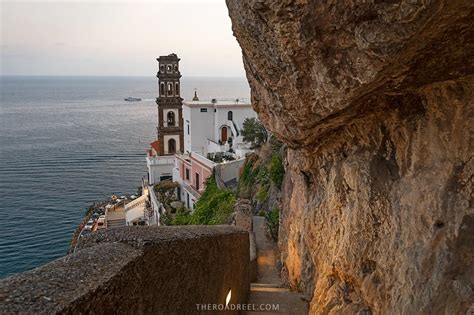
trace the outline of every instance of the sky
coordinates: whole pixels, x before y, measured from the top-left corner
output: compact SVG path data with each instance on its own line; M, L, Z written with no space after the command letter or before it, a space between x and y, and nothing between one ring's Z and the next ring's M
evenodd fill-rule
M134 1L88 0L38 1L0 0L1 19L0 24L0 46L0 75L99 75L104 76L137 75L149 75L157 71L157 56L175 53L181 58L180 66L185 76L218 76L241 77L245 76L242 62L241 49L232 33L230 20L224 0L162 0Z

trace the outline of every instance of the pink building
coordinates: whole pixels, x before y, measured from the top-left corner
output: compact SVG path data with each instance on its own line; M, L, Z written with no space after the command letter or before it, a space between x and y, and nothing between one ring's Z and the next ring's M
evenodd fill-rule
M179 183L180 186L177 193L179 198L185 205L189 209L194 209L194 205L201 195L205 188L205 183L207 178L212 175L216 163L213 162L195 152L187 154L177 155L175 157L175 167L173 176L173 180Z

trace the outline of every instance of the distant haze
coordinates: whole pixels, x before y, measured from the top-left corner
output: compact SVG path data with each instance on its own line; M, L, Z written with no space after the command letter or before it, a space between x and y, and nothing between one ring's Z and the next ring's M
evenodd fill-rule
M232 35L231 24L224 0L204 1L106 1L66 1L58 2L34 1L30 2L9 0L1 2L1 50L0 57L1 63L0 74L5 75L148 75L156 73L157 67L156 57L174 52L182 59L181 64L182 74L188 76L244 76L240 47Z

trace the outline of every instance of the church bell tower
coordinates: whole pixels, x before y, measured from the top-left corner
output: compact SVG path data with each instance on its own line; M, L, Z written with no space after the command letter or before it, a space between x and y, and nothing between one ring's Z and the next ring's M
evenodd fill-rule
M176 153L182 153L184 149L183 118L182 113L182 103L183 99L180 96L180 81L181 75L179 69L179 59L175 53L165 56L160 56L157 60L159 64L159 70L157 74L158 79L159 93L156 102L158 106L158 125L157 132L160 145L158 155L162 156L173 155Z

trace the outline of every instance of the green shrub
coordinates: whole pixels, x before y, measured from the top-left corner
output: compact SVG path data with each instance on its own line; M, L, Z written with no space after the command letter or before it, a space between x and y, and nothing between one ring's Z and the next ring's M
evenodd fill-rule
M271 159L269 168L270 178L273 183L280 189L281 189L282 184L285 172L282 159L279 153L274 153Z
M275 208L265 214L265 217L266 229L270 237L274 240L278 240L279 220L279 208Z
M259 189L256 195L257 200L262 203L266 201L267 201L268 197L268 185L264 184L263 184L261 185L260 185Z
M267 141L269 136L268 132L258 119L254 118L246 118L243 123L242 134L244 142L251 143L251 146L253 149L259 147Z
M160 224L163 225L172 225L173 223L173 219L172 215L171 215L166 212L165 212L160 215Z
M157 197L157 198L164 206L168 211L174 211L174 210L171 206L171 202L177 200L175 192L176 188L179 187L179 184L170 180L164 180L154 185L154 189L156 193Z
M248 185L250 185L253 181L253 161L248 159L245 162L242 173L240 177L240 181L245 184Z
M264 210L260 210L258 214L259 216L263 216L264 218L265 214L265 211Z
M190 221L191 217L190 212L189 210L183 207L178 209L177 209L176 213L172 221L171 225L188 225Z
M217 186L214 176L210 176L206 182L206 189L196 204L196 208L190 219L189 224L200 224L209 225L230 223L232 213L235 202L235 196L231 191L220 189Z

